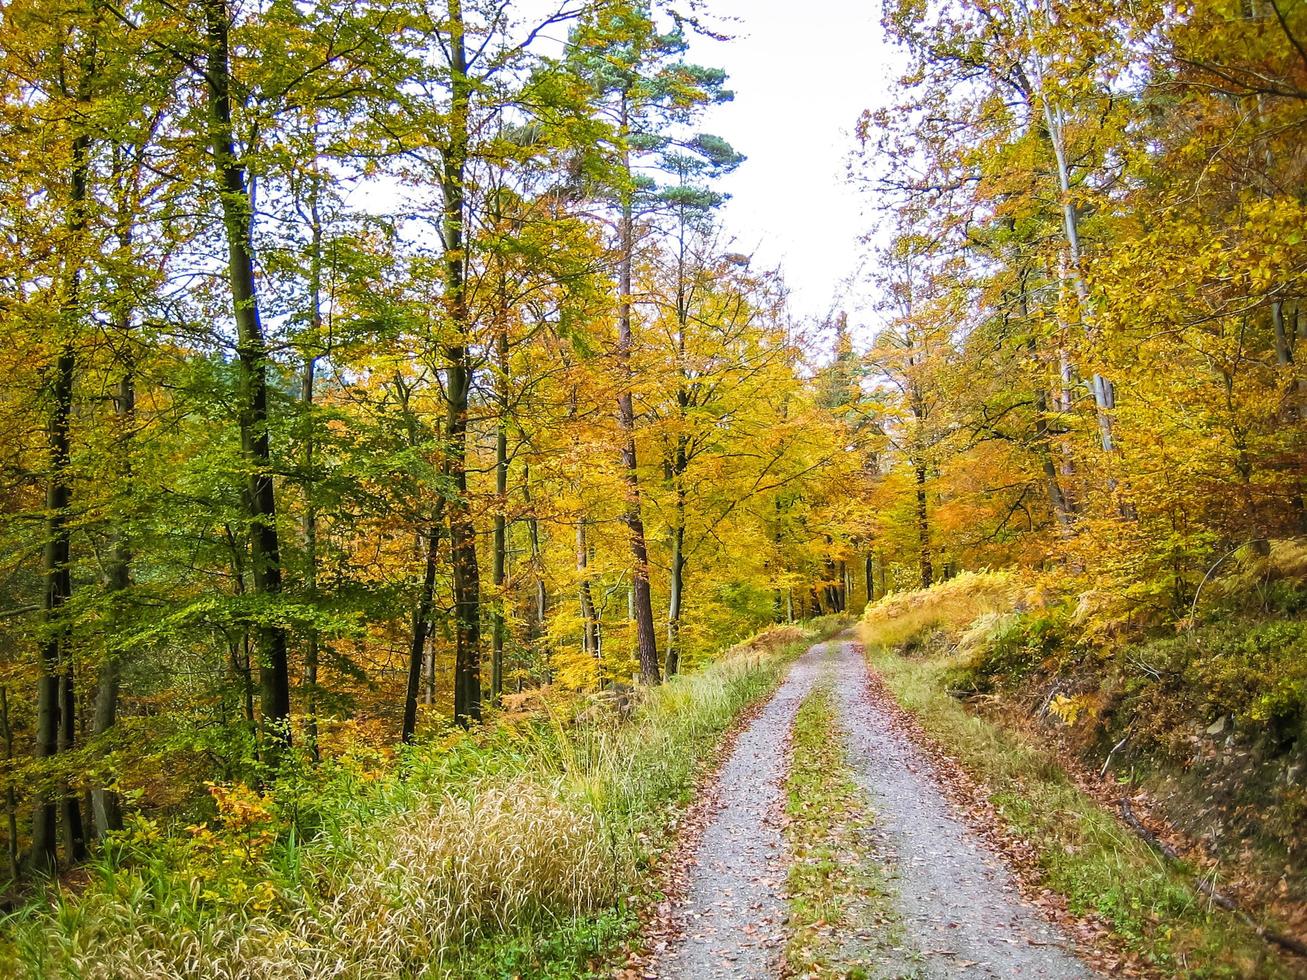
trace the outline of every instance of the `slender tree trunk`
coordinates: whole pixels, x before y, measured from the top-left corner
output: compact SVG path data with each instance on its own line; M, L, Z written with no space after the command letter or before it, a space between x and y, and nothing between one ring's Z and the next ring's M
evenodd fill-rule
M250 634L249 625L244 625L238 642L233 640L230 645L231 665L233 673L240 685L243 698L243 715L251 731L256 727ZM244 596L247 590L242 546L229 525L225 525L224 529L231 557L233 591L236 596Z
M634 209L630 191L624 189L619 226L619 283L617 363L622 387L618 396L618 420L623 438L621 459L626 490L623 520L628 529L633 562L632 594L637 653L642 682L655 684L661 681L651 598L649 562L642 513L635 438L635 421L632 385L631 355L633 346L632 321L632 269L634 254ZM629 133L627 96L623 93L621 108L621 134L624 139ZM623 167L629 176L630 170L629 155L623 150Z
M232 117L229 53L229 12L225 0L204 0L208 47L205 77L209 117L209 132L228 248L228 274L237 331L239 408L243 455L250 470L246 498L249 509L251 573L255 595L274 598L281 593L282 573L268 423L267 372L268 354L260 321L253 264L252 207L244 166L237 159ZM257 626L263 733L266 742L290 745L290 692L286 629L280 624L264 621Z
M1287 326L1282 303L1276 300L1271 307L1277 365L1293 373L1295 369L1294 347L1296 340L1296 309L1292 329ZM1307 418L1307 378L1297 377L1292 382L1288 392L1286 416L1290 422L1300 421ZM1299 461L1292 478L1296 484L1290 492L1290 507L1299 533L1307 533L1307 506L1304 502L1303 483L1303 466Z
M922 463L915 465L916 495L916 513L918 529L919 543L920 582L923 589L931 586L934 577L932 559L926 486L927 474L926 466Z
M506 581L508 446L509 378L507 327L502 323L496 337L497 372L496 377L497 424L496 441L496 509L494 522L492 579L495 592L495 601L492 613L492 698L498 705L503 691L504 651L506 634L504 585Z
M779 581L774 588L773 603L773 621L778 624L784 621L793 621L792 596L787 588L783 597ZM772 535L772 540L774 552L778 561L780 560L782 535L781 522L782 509L779 494L776 494L773 504L774 520ZM788 616L786 620L782 620L783 612L783 601L788 609Z
M530 476L529 467L524 466L523 479L523 499L526 509L528 535L531 552L531 562L535 583L534 621L531 632L533 644L540 643L541 647L538 651L547 662L547 631L548 593L543 562L539 521L534 511L530 488Z
M18 818L17 799L12 780L7 779L5 793L8 841L7 839L7 851L10 880L17 880L20 872L19 865ZM14 757L14 742L6 687L0 684L0 734L3 738L6 762L12 767Z
M1062 200L1063 231L1068 250L1071 282L1078 301L1081 324L1087 335L1093 336L1094 328L1089 316L1090 295L1085 276L1083 258L1079 236L1079 213L1072 195L1070 168L1067 158L1062 121L1059 114L1041 92L1039 99L1045 122L1048 143L1054 154L1056 175ZM1101 449L1109 454L1115 450L1113 415L1115 404L1114 384L1096 372L1091 378L1091 391L1094 397Z
M127 318L125 312L119 322L119 334L124 345L123 370L115 403L121 439L120 454L122 469L120 476L123 486L130 487L133 479L130 448L135 426L135 382L134 359L128 346L130 342ZM97 681L91 732L94 740L103 740L115 723L119 693L121 669L120 652L111 645L105 654ZM122 827L121 806L117 794L104 787L94 787L91 792L91 817L96 837ZM126 534L121 528L115 536L107 572L108 592L119 597L124 596L131 585L130 570L132 557Z
M875 602L875 590L874 567L872 554L868 553L864 559L864 567L865 589L868 604Z
M467 305L465 215L471 85L468 74L464 17L461 0L447 0L447 21L451 95L447 143L442 174L445 301L458 340L444 348L448 397L445 437L450 483L448 509L454 592L455 635L454 719L465 726L481 719L481 610L480 577L467 483L468 415L472 377L472 362L468 344L471 324Z
M65 855L69 866L80 862L87 854L85 832L80 801L76 792L65 782L62 788L61 809L61 821L63 828ZM75 694L75 674L70 650L66 650L66 655L59 679L60 723L58 750L61 754L71 752L76 742L77 714L77 702Z
M582 649L597 659L601 659L601 651L597 616L588 573L588 558L589 552L586 531L587 522L584 516L578 522L576 536L577 564L579 583L579 598L582 616Z
M680 635L686 558L684 553L685 531L685 504L683 491L678 490L677 513L677 523L673 530L672 552L670 571L670 591L668 617L668 640L666 662L666 673L669 677L679 672L680 660Z
M1050 447L1050 438L1047 417L1047 401L1043 388L1037 386L1034 392L1035 410L1035 442L1045 480L1048 497L1058 524L1063 528L1069 528L1073 520L1072 508L1059 482L1057 469Z
M423 705L429 708L434 706L436 698L436 649L434 639L434 631L429 627L423 651Z
M70 426L76 363L73 335L80 308L80 253L67 256L68 275L64 286L62 340L50 377L51 407L47 425L50 471L46 494L47 528L43 567L45 586L43 609L45 629L40 651L41 675L38 681L35 754L38 759L53 759L65 741L70 747L71 724L60 722L72 706L71 673L71 631L63 610L71 595L71 541L67 515L72 500ZM57 827L60 810L53 781L48 780L39 795L33 822L31 863L35 871L53 871L57 866ZM89 164L90 139L82 135L73 138L68 227L73 248L80 250L87 225L85 210ZM76 799L64 805L65 833L80 831L69 818L69 807L76 808ZM81 843L70 838L65 842L70 854L77 851Z
M310 177L309 196L310 242L308 288L309 316L309 338L303 356L301 383L301 408L303 415L303 477L304 509L301 529L305 554L305 591L308 602L316 607L318 598L317 509L315 494L315 431L314 406L317 356L315 352L322 330L322 225L320 211L320 177L317 167L315 138L313 169ZM316 627L311 625L306 629L304 686L306 736L313 759L318 760L318 676L320 653L320 635Z
M401 741L406 744L411 743L415 735L416 727L418 692L431 630L431 622L437 566L437 552L441 523L443 502L438 502L436 513L425 534L419 536L425 543L425 559L423 577L418 599L413 614L408 675L401 735Z

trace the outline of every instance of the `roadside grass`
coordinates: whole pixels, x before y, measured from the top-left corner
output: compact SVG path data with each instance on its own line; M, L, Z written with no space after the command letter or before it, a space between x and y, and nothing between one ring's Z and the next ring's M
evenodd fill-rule
M1300 975L1251 930L1195 892L1186 876L1166 862L1071 782L1054 755L1026 738L972 714L947 692L947 679L958 657L910 658L868 642L867 655L896 698L985 787L1002 820L1036 847L1044 885L1065 896L1073 913L1096 913L1109 922L1126 947L1165 974L1197 978L1274 978ZM870 639L878 639L879 629L872 629Z
M928 589L889 593L867 607L861 625L865 642L890 647L917 647L939 631L954 632L980 618L1008 612L1030 591L1030 586L1011 570L962 572Z
M873 849L870 834L875 820L868 799L853 779L827 683L810 693L797 711L793 728L791 765L784 784L786 807L785 836L793 859L787 879L790 937L784 952L789 976L809 978L868 978L874 976L871 965L882 959L879 951L900 943L902 930L892 892Z
M804 627L767 631L697 671L643 693L627 720L612 712L577 724L563 709L422 743L393 761L348 756L285 777L264 794L242 787L215 787L215 818L198 825L163 827L142 819L99 849L72 888L54 886L0 921L0 975L19 977L139 978L428 977L583 977L604 966L637 929L639 907L652 896L652 862L667 845L669 816L686 804L701 770L724 732L743 709L772 690L792 657L846 623L826 620Z

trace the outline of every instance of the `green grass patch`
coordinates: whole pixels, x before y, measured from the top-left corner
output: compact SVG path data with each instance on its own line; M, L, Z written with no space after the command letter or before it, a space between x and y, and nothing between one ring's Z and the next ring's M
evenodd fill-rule
M1185 873L1169 865L1093 800L1074 786L1053 755L1024 738L972 714L945 691L951 669L957 666L949 658L909 659L884 648L869 646L869 658L898 700L917 716L924 728L949 749L970 772L991 789L991 799L1008 825L1037 846L1044 884L1065 896L1074 913L1097 913L1109 922L1128 948L1167 973L1194 978L1273 978L1293 975L1291 968L1248 928L1211 904L1191 887Z
M696 777L739 712L773 690L791 657L844 624L825 622L806 630L786 629L736 648L702 669L645 692L625 721L610 712L577 724L563 710L431 740L390 759L360 751L284 777L263 794L243 787L214 787L213 817L199 824L162 826L140 818L98 850L75 889L50 889L0 921L0 975L20 977L149 978L234 976L441 977L583 977L606 965L638 926L638 909L654 890L651 861L667 844L668 817L690 799Z
M791 932L785 953L790 976L860 978L872 976L871 965L879 959L878 951L901 941L901 929L893 896L869 839L874 819L868 799L853 779L827 685L810 693L797 712L794 725L791 766L784 785L787 817L785 834L793 860L786 880Z

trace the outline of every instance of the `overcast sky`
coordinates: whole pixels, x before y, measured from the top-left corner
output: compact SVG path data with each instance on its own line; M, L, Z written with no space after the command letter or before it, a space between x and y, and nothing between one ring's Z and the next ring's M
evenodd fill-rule
M694 61L727 69L735 101L711 109L702 129L724 137L749 159L720 185L731 195L722 218L739 251L756 253L758 265L780 265L791 291L791 306L797 317L822 318L831 309L846 308L856 324L870 319L867 250L858 240L874 224L867 198L847 182L848 161L857 144L853 132L862 110L885 104L893 56L879 24L880 0L707 0L707 10L732 41L696 40L692 52Z

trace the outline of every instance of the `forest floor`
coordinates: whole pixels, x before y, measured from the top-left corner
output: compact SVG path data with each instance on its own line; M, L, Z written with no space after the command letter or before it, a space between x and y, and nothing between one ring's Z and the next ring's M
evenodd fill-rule
M859 839L818 859L818 876L829 880L847 874L858 863L874 863L876 880L884 882L884 902L861 905L864 921L839 921L839 897L818 895L812 907L830 907L829 917L809 922L810 931L843 948L842 967L804 968L805 974L877 977L1091 977L1096 972L1074 955L1075 940L1024 899L1002 855L958 807L945 784L955 774L935 764L907 733L896 708L869 670L859 644L845 637L815 646L797 660L778 692L740 733L707 799L706 816L686 857L686 872L650 938L650 955L635 974L646 978L757 977L794 974L796 963L787 961L787 940L805 916L795 902L794 853L816 842L787 840L786 778L807 745L839 744L838 762L818 761L817 769L845 769L870 819L851 821ZM797 715L817 697L829 715L830 731L809 732L804 745L791 745Z

